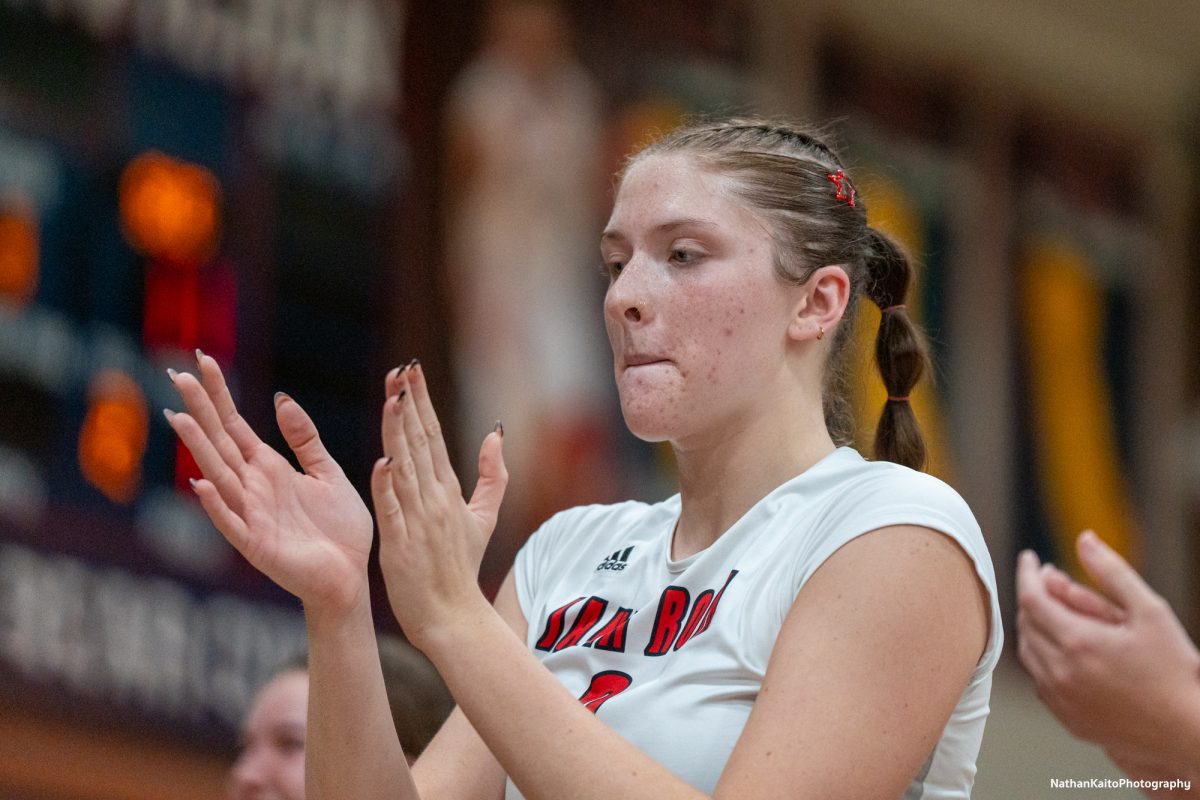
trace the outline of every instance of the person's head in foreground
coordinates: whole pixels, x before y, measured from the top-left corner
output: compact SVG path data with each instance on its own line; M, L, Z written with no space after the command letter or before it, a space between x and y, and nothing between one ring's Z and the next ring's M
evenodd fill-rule
M820 140L800 130L760 121L736 119L684 128L668 134L633 157L621 174L612 215L602 238L602 253L611 282L605 305L606 325L614 352L617 383L626 422L635 436L687 446L690 438L784 406L794 410L793 430L780 431L780 442L802 439L825 426L835 444L849 444L852 428L844 384L852 318L858 298L865 293L883 312L875 355L889 395L876 435L876 457L919 468L925 457L923 442L907 398L927 363L923 344L903 305L911 274L907 258L888 238L868 226L865 207L835 154Z

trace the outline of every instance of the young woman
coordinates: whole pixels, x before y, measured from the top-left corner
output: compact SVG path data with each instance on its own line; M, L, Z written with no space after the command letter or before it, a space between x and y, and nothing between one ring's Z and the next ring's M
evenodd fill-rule
M228 794L231 800L305 800L305 759L309 681L307 657L297 657L288 661L258 690L242 723L239 754L229 773ZM382 668L391 715L400 744L410 764L422 752L446 718L453 704L444 686L430 663L410 645L397 637L380 636L378 657Z
M633 158L622 174L600 248L611 279L604 310L623 414L635 436L673 445L681 492L665 502L571 509L551 519L528 541L492 606L476 586L476 572L506 485L500 426L482 442L479 485L466 503L450 464L419 363L395 369L385 378L383 449L371 479L383 570L392 606L408 637L436 664L459 706L410 773L389 729L370 620L366 566L372 538L370 516L321 445L312 422L292 399L277 394L277 419L305 474L296 473L240 420L214 361L200 357L200 378L175 376L190 413L167 415L205 472L195 491L219 528L250 561L304 601L310 634L309 797L488 798L961 798L969 796L1001 634L993 570L977 523L953 489L918 471L924 451L907 396L924 366L924 350L903 306L910 266L892 242L867 225L863 203L834 153L809 133L759 120L734 120L677 130ZM844 446L849 431L840 384L851 313L863 292L884 311L875 355L890 397L881 417L873 462Z

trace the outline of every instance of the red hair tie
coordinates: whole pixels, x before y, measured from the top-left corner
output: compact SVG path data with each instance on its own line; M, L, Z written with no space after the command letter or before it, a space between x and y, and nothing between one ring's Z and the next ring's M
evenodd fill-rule
M827 174L827 178L832 181L837 188L836 197L837 200L847 202L849 206L854 207L856 191L853 185L845 175L843 169L838 169L836 173L831 173Z

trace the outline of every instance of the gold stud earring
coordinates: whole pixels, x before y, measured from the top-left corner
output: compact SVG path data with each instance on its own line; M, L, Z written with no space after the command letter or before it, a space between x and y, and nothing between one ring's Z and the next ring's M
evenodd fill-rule
M819 326L819 330L818 334L816 338L818 341L823 339L824 334L824 330L823 326Z

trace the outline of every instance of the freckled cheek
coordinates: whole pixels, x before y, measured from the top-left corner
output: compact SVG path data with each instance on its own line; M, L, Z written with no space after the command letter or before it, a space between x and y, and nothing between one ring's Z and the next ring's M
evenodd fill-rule
M613 322L605 315L604 321L606 334L612 351L615 355L620 349L620 333L619 326Z

